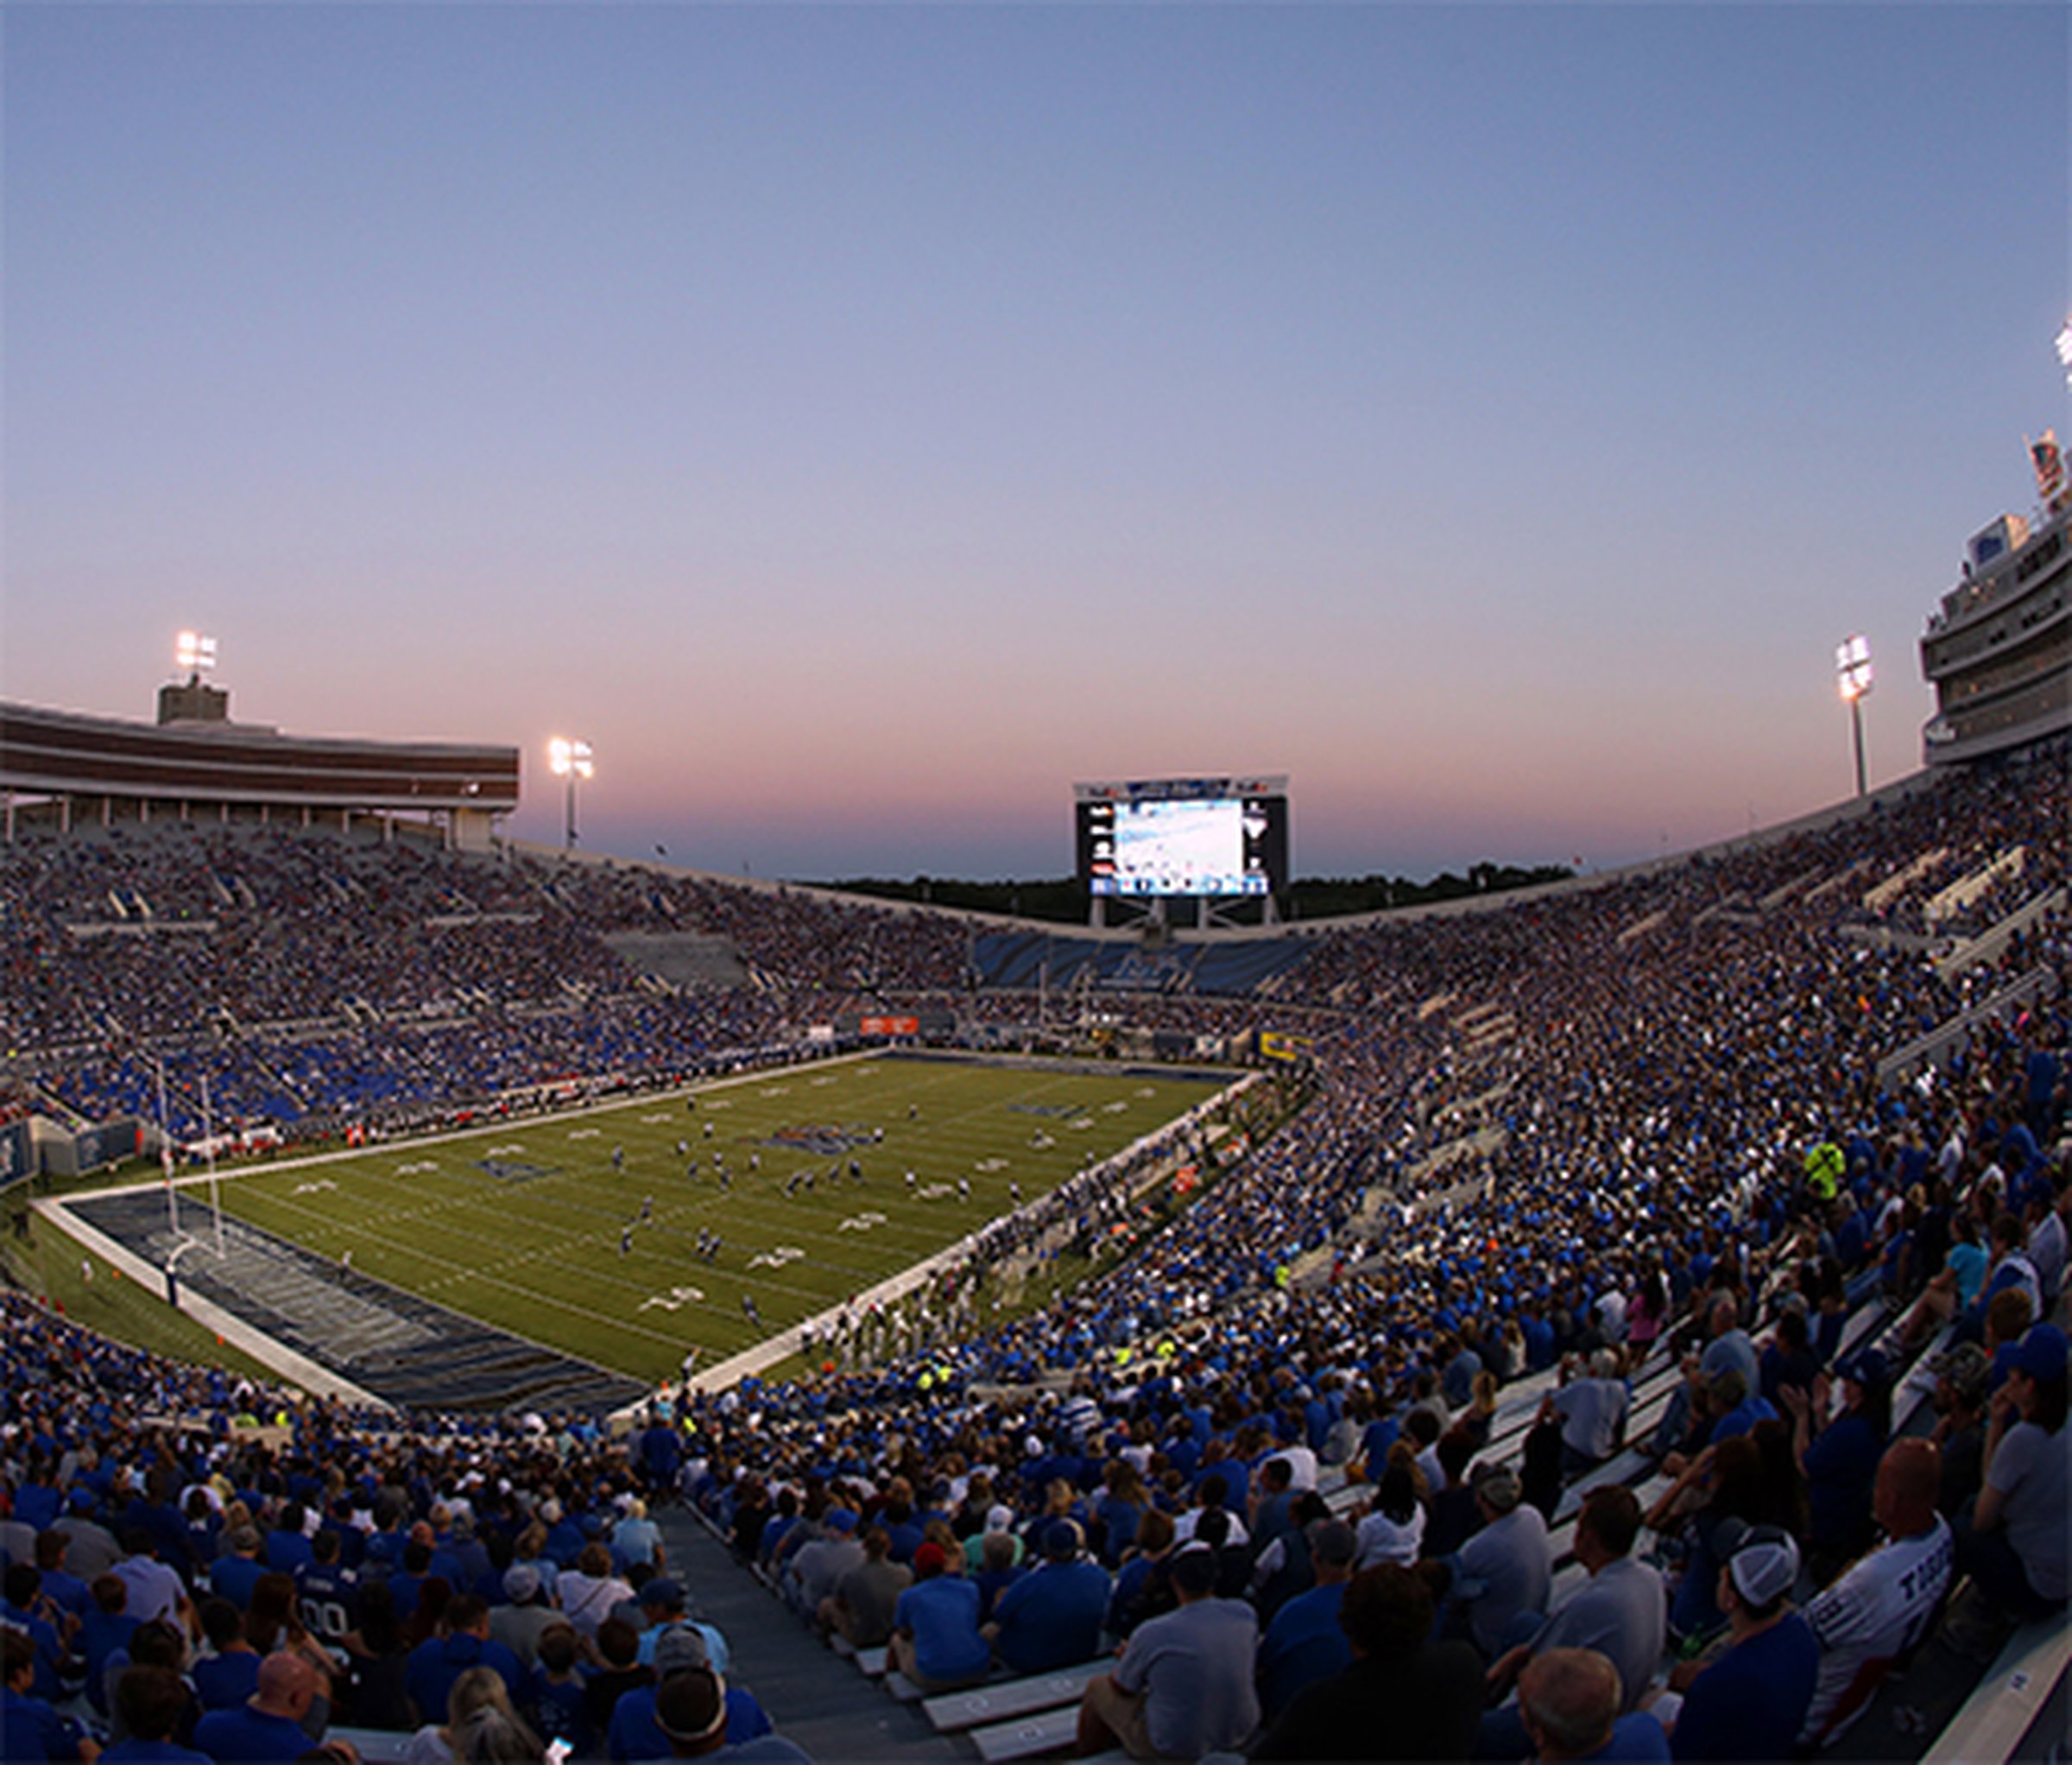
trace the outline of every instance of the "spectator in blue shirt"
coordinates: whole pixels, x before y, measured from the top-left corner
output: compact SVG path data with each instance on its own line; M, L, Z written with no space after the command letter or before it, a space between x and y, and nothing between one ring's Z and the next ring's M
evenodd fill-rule
M259 1765L277 1765L280 1761L299 1758L311 1745L302 1724L320 1690L314 1668L294 1654L283 1651L267 1656L261 1666L257 1691L246 1704L208 1713L196 1724L193 1744L220 1765L250 1760Z
M1305 1686L1340 1672L1352 1662L1350 1646L1338 1621L1345 1590L1351 1578L1357 1540L1351 1527L1336 1518L1313 1521L1306 1534L1316 1585L1286 1601L1274 1616L1259 1644L1258 1678L1263 1719L1271 1723Z
M100 1758L117 1765L209 1765L208 1756L179 1744L175 1738L192 1705L187 1689L177 1671L161 1666L137 1665L123 1672L114 1696L119 1723L127 1737L104 1749Z
M925 1691L952 1689L982 1679L990 1665L991 1649L977 1627L978 1590L964 1578L945 1574L946 1556L940 1545L925 1541L913 1554L914 1583L898 1597L890 1648L893 1663L904 1676Z
M1111 1588L1108 1573L1083 1556L1080 1528L1071 1520L1052 1521L1044 1534L1045 1563L1001 1593L995 1608L994 1645L1002 1663L1019 1674L1036 1674L1090 1660L1098 1652L1099 1633Z
M1671 1688L1684 1691L1671 1733L1671 1751L1675 1761L1782 1761L1788 1758L1814 1694L1820 1651L1810 1629L1790 1603L1800 1569L1799 1550L1790 1534L1779 1528L1732 1525L1720 1540L1721 1567L1717 1601L1729 1621L1730 1646L1707 1664L1690 1663L1671 1673Z
M32 1688L35 1673L35 1646L21 1630L0 1629L0 1670L4 1673L3 1687L0 1687L0 1757L10 1762L53 1762L53 1765L92 1765L99 1749L92 1741L85 1737L76 1724L59 1716L48 1700L35 1696Z
M1873 1348L1854 1355L1839 1369L1843 1398L1842 1413L1816 1432L1816 1407L1806 1393L1787 1387L1784 1392L1793 1419L1794 1448L1807 1480L1810 1521L1806 1540L1819 1578L1828 1578L1870 1543L1870 1495L1890 1432L1890 1375L1883 1355Z

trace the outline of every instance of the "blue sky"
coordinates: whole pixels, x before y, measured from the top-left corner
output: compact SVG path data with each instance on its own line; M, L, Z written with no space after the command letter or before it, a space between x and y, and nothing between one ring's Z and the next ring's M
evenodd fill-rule
M525 834L556 838L561 805L542 762L550 733L585 735L600 756L582 814L589 845L767 874L1064 874L1073 779L1267 769L1292 775L1297 870L1425 872L1485 857L1614 864L1814 809L1850 788L1848 726L1831 681L1835 644L1867 632L1881 670L1868 715L1873 778L1911 770L1930 708L1913 644L1970 531L2034 500L2022 440L2068 420L2050 340L2067 312L2068 16L2057 6L8 6L4 31L6 572L0 692L31 702L143 716L183 624L217 634L237 715L303 732L509 741L526 750Z

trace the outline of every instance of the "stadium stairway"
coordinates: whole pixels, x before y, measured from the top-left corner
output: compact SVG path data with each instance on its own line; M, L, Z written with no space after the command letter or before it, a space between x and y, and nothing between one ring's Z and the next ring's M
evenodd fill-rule
M758 1698L777 1730L817 1760L970 1760L970 1750L936 1730L918 1703L896 1701L820 1643L753 1573L738 1565L721 1540L683 1507L673 1506L655 1511L672 1572L681 1579L692 1602L692 1616L717 1628L726 1638L734 1661L730 1678Z

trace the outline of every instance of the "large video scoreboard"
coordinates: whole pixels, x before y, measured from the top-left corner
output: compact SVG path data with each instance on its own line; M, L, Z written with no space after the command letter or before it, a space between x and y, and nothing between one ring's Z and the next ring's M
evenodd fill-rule
M1081 783L1074 787L1078 878L1091 895L1138 898L1270 896L1284 889L1288 879L1289 822L1286 775Z

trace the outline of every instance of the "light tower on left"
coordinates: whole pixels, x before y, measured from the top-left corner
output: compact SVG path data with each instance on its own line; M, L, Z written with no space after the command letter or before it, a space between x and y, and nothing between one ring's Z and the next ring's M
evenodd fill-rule
M228 722L228 692L208 684L204 677L214 670L217 661L217 639L192 630L180 631L175 642L175 664L186 678L162 686L158 699L158 724L219 724Z
M591 747L586 741L557 737L551 739L548 744L550 771L565 780L565 849L572 851L578 841L577 814L577 786L578 779L588 781L594 775L594 759Z

